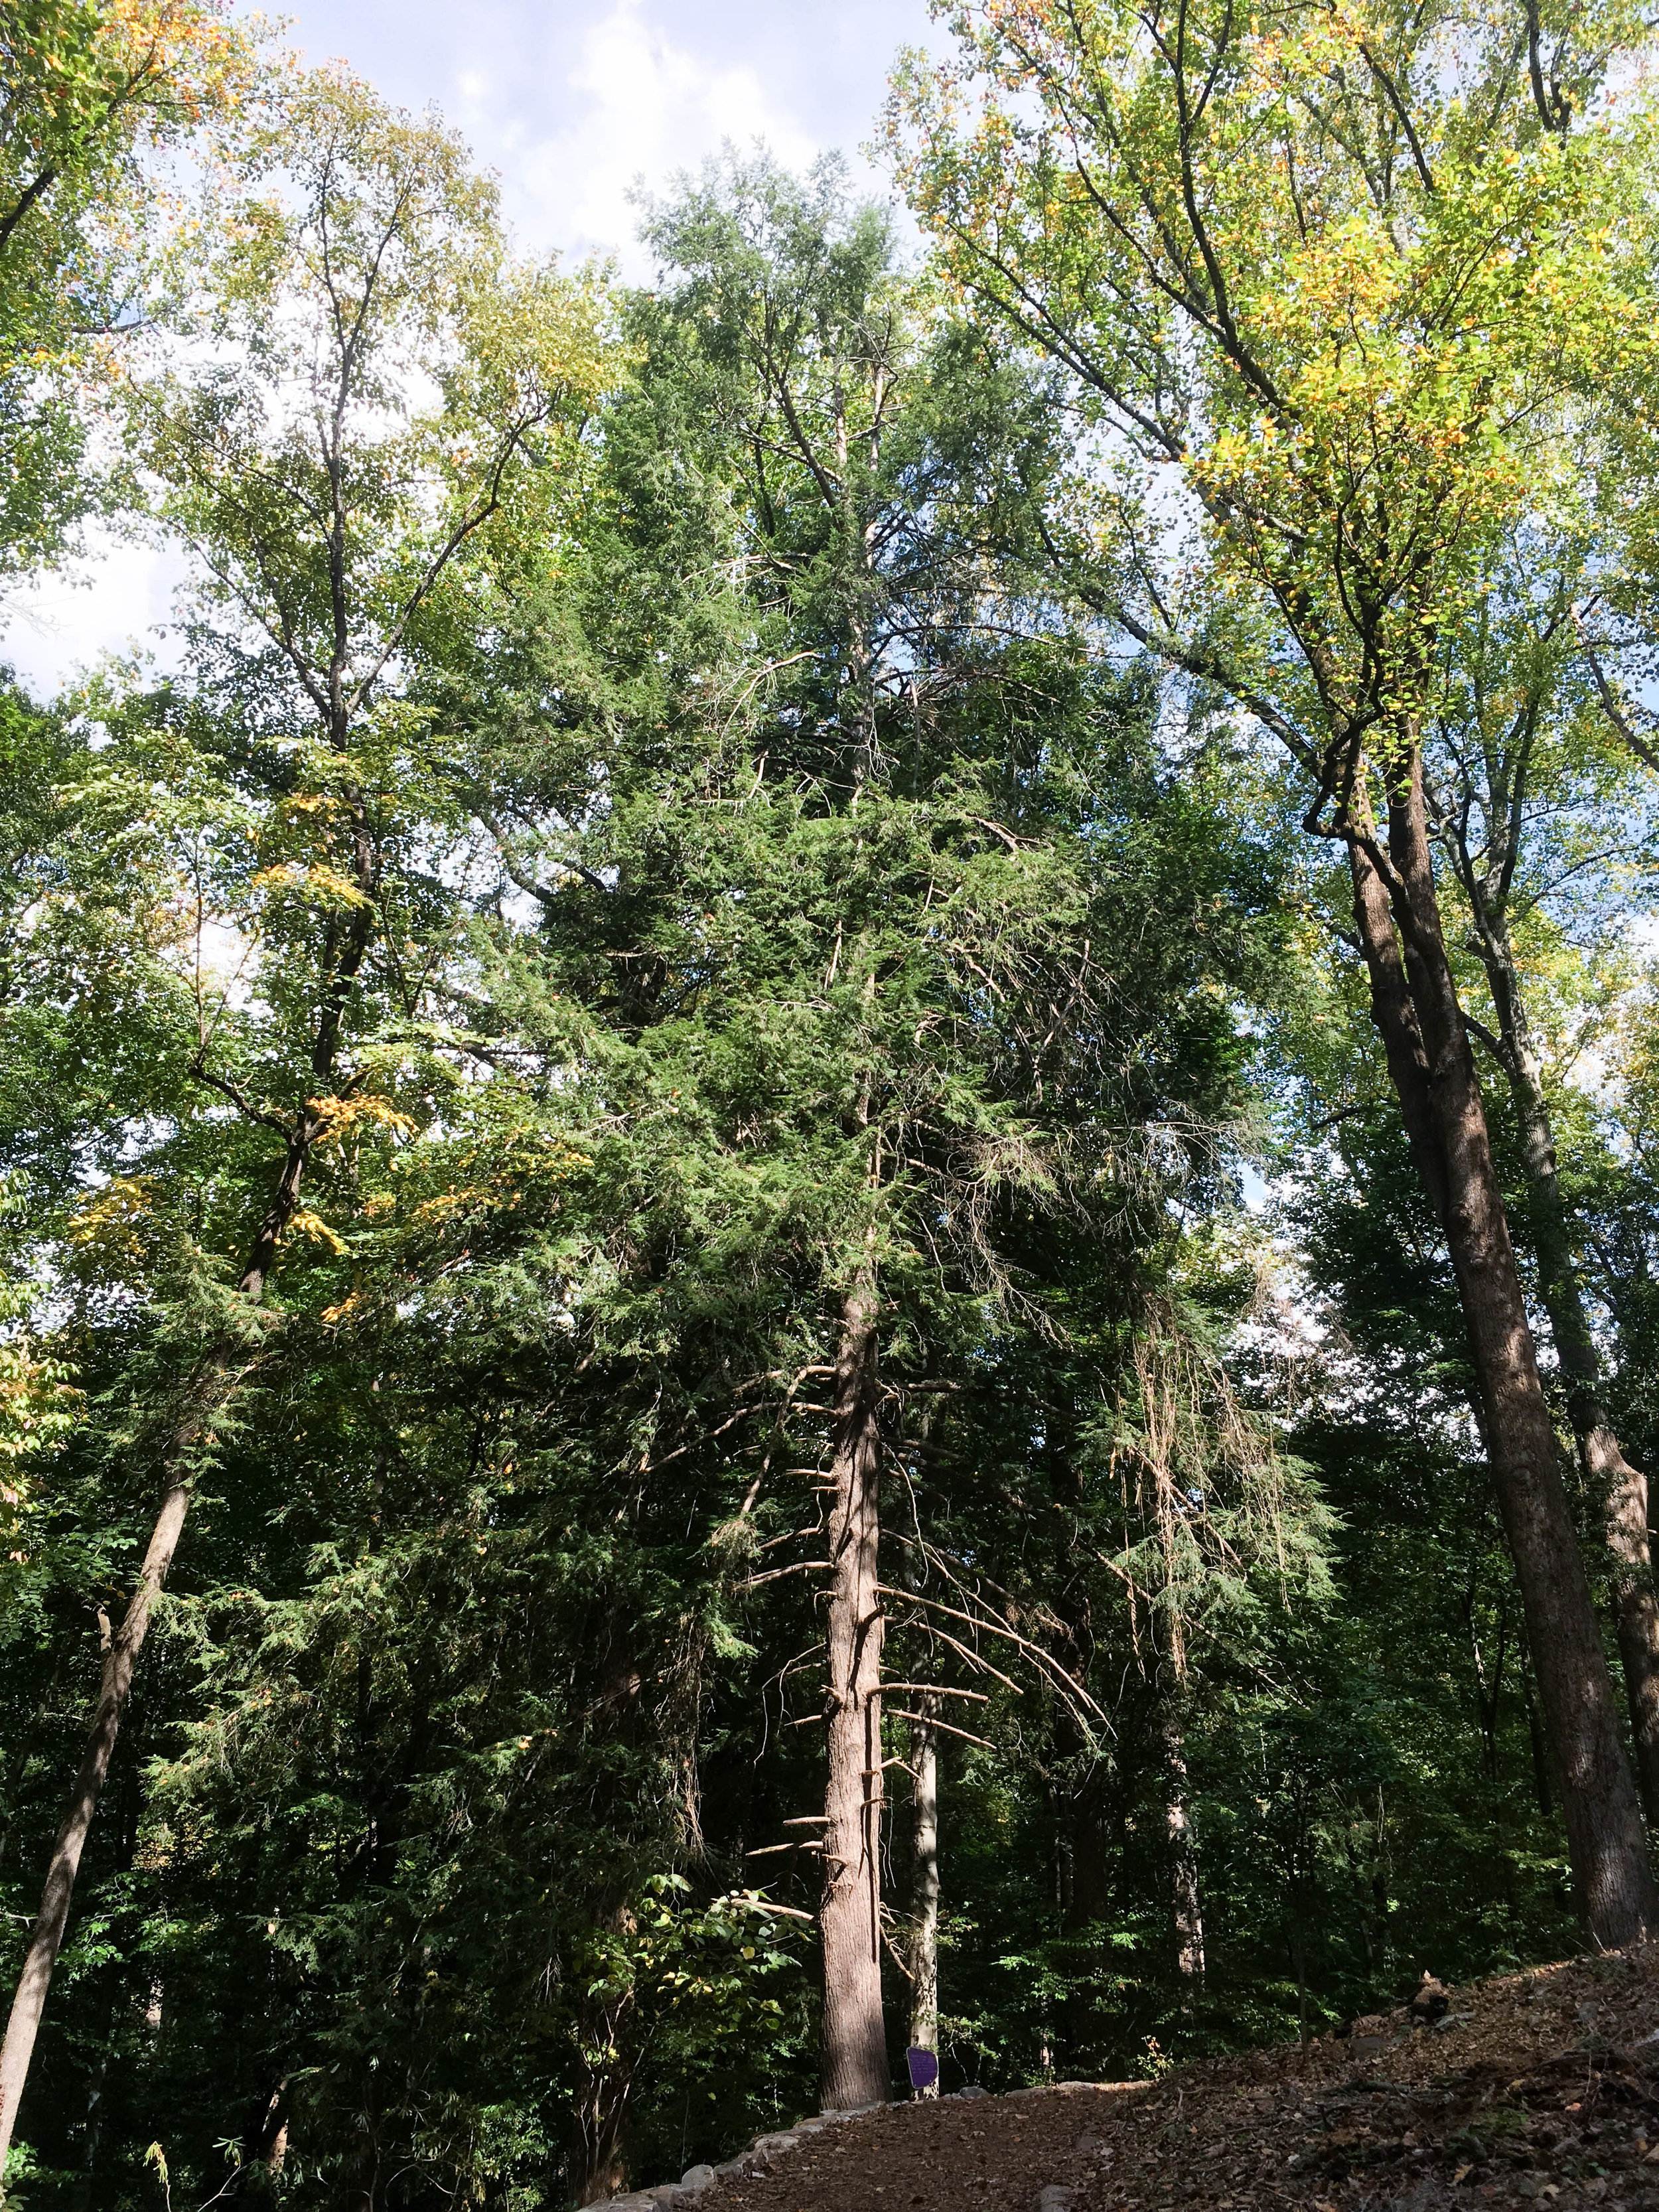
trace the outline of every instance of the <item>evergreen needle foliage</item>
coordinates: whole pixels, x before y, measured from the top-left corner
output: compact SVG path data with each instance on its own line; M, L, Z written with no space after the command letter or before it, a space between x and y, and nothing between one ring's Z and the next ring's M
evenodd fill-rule
M40 3L0 33L0 575L32 574L102 507L132 507L187 563L171 669L111 661L55 702L0 695L0 1873L20 1996L1 2059L9 2204L555 2208L678 2172L937 2044L947 2086L1157 2073L1177 2058L1326 2028L1415 1982L1555 1954L1609 1910L1604 1840L1659 1812L1659 1626L1640 1472L1659 1437L1654 990L1649 968L1653 366L1645 93L1617 108L1642 35L1619 11L1206 17L999 3L961 14L957 60L901 70L890 123L926 257L827 160L802 177L732 150L643 211L651 287L518 257L489 180L452 132L250 40L210 7ZM1595 1799L1561 1721L1562 1656L1481 1320L1501 1261L1529 1348L1555 1586L1582 1594L1583 1705L1620 1670L1631 1719L1605 1707L1623 1797Z

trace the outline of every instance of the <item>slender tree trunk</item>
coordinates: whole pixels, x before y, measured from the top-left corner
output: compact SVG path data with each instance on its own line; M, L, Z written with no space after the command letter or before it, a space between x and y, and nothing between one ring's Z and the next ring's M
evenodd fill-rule
M49 1860L42 1896L0 2049L0 2171L3 2171L49 1989L65 1933L81 1858L106 1781L155 1601L165 1583L185 1522L190 1495L186 1455L237 1381L232 1348L222 1345L210 1352L199 1368L189 1411L169 1440L162 1462L162 1492L157 1516L134 1592L118 1629L105 1636L99 1695L70 1802ZM307 1112L301 1128L290 1141L275 1194L254 1241L238 1289L251 1305L258 1304L282 1231L297 1206L301 1178L314 1132Z
M1488 1782L1495 1786L1499 1775L1498 1719L1508 1633L1506 1607L1500 1595L1496 1648L1490 1666L1481 1648L1475 1609L1476 1583L1473 1572L1462 1602L1475 1681L1477 1705L1483 1740L1484 1759Z
M930 1693L922 1693L919 1700L920 1718L912 1724L910 1739L914 1773L913 1933L910 1948L911 1984L909 2039L910 2047L938 2053L938 1936L939 1888L938 1780L938 1730L933 1723L939 1701ZM939 2096L938 2079L917 2094L924 2098Z
M836 1369L827 1650L828 1765L820 1921L823 1968L821 2101L824 2110L841 2110L886 2101L890 2089L882 1998L879 1849L883 1788L880 1687L883 1621L878 1589L880 1446L878 1428L877 1300L873 1279L866 1273L845 1297Z
M1165 1829L1169 1856L1176 1966L1188 2004L1206 1971L1203 1923L1196 1853L1188 1816L1189 1783L1181 1721L1174 1698L1167 1692L1158 1697L1158 1723L1164 1790Z
M1420 760L1413 749L1391 789L1388 854L1395 878L1390 904L1402 944L1416 1037L1399 1034L1402 1011L1379 986L1400 957L1391 942L1381 942L1368 876L1379 872L1361 844L1362 828L1351 831L1358 921L1372 982L1372 999L1407 1128L1428 1132L1443 1172L1443 1224L1456 1277L1485 1415L1484 1428L1498 1502L1520 1585L1546 1732L1560 1776L1569 1850L1582 1917L1593 1940L1612 1948L1635 1941L1659 1923L1639 1806L1561 1473L1490 1146L1480 1087L1443 935L1423 807ZM1425 1184L1434 1199L1433 1162Z
M1368 1922L1365 1945L1368 1968L1372 1974L1387 1963L1389 1950L1389 1854L1386 1808L1382 1788L1379 1784L1374 1830L1375 1846L1370 1879L1371 1909Z
M1611 1559L1616 1631L1623 1668L1644 1806L1650 1827L1659 1831L1659 1606L1656 1601L1647 1511L1648 1487L1645 1474L1628 1463L1606 1420L1587 1419L1581 1439L1588 1480L1605 1497L1606 1533Z
M1477 899L1482 954L1498 1019L1500 1056L1517 1115L1527 1172L1540 1294L1548 1314L1571 1417L1591 1498L1601 1513L1611 1563L1616 1632L1625 1678L1643 1806L1650 1827L1659 1826L1659 1596L1656 1593L1649 1534L1647 1478L1623 1454L1601 1401L1600 1359L1584 1309L1539 1058L1504 923Z
M105 1638L100 1691L93 1722L66 1813L50 1858L45 1889L0 2050L0 2171L3 2166L47 1994L65 1929L81 1856L106 1776L155 1598L164 1583L183 1525L187 1501L186 1483L175 1476L168 1480L136 1589L118 1628Z
M1297 1998L1298 2044L1305 2045L1308 2040L1309 1994L1306 1973L1306 1947L1304 1929L1298 1919L1288 1925L1286 1937Z
M105 1649L98 1701L67 1812L50 1858L43 1894L0 2051L0 2173L3 2171L50 1984L64 1935L82 1852L105 1782L155 1598L165 1583L187 1512L190 1480L184 1463L194 1442L239 1381L234 1344L222 1343L208 1352L198 1369L190 1411L161 1457L161 1500L137 1587L119 1627ZM252 1243L238 1289L249 1307L259 1304L284 1232L297 1207L301 1180L322 1127L314 1103L331 1089L347 1006L371 941L378 871L368 822L359 794L350 790L355 874L363 900L341 940L331 933L309 1060L310 1094L299 1102L271 1200Z

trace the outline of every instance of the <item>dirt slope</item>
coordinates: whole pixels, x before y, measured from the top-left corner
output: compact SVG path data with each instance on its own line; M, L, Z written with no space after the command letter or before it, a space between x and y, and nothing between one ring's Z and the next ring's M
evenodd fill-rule
M1530 2201L1547 2212L1590 2205L1659 2209L1659 1945L1452 1991L1451 2014L1436 2027L1413 2027L1403 2010L1357 2023L1351 2035L1194 2065L1152 2084L1086 2085L890 2107L763 2144L690 2197L659 2193L702 2212L1263 2212L1283 2206L1313 2212L1431 2212L1443 2205L1473 2212Z

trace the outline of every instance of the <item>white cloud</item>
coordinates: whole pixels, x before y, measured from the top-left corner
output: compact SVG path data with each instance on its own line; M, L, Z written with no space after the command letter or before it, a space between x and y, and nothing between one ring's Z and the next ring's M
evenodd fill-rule
M44 700L51 697L105 655L155 645L155 628L167 619L183 567L177 552L89 532L87 558L31 579L24 587L9 590L0 609L0 661L9 663L28 690Z
M532 249L559 248L568 264L591 252L615 256L625 281L643 282L653 274L649 257L635 238L640 215L628 198L637 180L660 191L680 169L695 170L727 139L745 151L759 139L787 167L803 168L823 149L777 84L779 54L757 45L755 61L700 55L646 13L645 0L612 0L607 11L586 25L573 62L568 57L569 13L561 10L550 33L542 12L511 5L477 18L495 44L482 54L470 37L465 66L447 71L456 93L455 118L481 155L501 170L507 205L521 243ZM166 622L184 566L180 556L105 538L88 545L88 560L9 593L0 605L0 656L37 695L48 697L105 653L155 642L155 626ZM416 65L433 66L418 8L413 23ZM854 164L860 184L884 198L881 179ZM534 39L544 38L545 78L535 83ZM331 23L319 51L336 52L343 24ZM370 72L393 57L359 53ZM838 129L848 118L829 113L818 119Z
M634 238L639 216L628 197L637 179L659 188L680 168L694 168L727 138L744 149L762 138L783 162L799 168L821 150L808 133L775 100L753 67L711 65L645 18L640 0L616 0L609 13L588 28L568 82L577 119L550 136L510 149L504 161L515 221L528 238L562 247L569 256L596 249L617 254L625 276L636 281L650 274L648 258Z

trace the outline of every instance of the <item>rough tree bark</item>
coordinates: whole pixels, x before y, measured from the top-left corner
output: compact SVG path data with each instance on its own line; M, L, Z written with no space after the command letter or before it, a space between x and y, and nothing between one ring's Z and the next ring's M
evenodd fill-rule
M634 2075L630 2066L604 2064L595 2067L584 2066L584 2078L574 2104L570 2163L574 2202L580 2208L599 2203L618 2193L628 2179L622 2141L630 2106ZM607 2037L611 2023L601 2021L599 2032Z
M244 2164L260 2168L274 2179L281 2175L284 2168L289 2140L290 2117L287 2094L288 2077L281 2077L267 2100L244 2151Z
M912 2048L938 2052L938 1934L939 1893L938 1777L938 1729L933 1724L939 1700L926 1692L918 1699L919 1718L912 1723L910 1740L914 1781L913 1930L910 1948L911 1985L909 2042ZM916 2094L925 2099L939 2096L938 2080Z
M1548 1748L1539 1717L1534 1691L1532 1672L1522 1654L1522 1687L1532 1760L1534 1796L1540 1814L1547 1819L1552 1815L1555 1803Z
M1647 1477L1623 1455L1601 1399L1600 1359L1585 1311L1538 1053L1504 915L1494 913L1473 884L1480 951L1498 1020L1498 1054L1516 1113L1526 1170L1539 1291L1548 1316L1588 1488L1601 1516L1611 1562L1615 1627L1626 1684L1643 1807L1650 1828L1659 1826L1659 1595L1656 1595L1649 1531Z
M880 1668L884 1624L878 1589L880 1443L878 1425L877 1298L873 1278L866 1273L844 1297L836 1366L830 1548L831 1566L827 1626L827 1775L820 1923L823 1978L821 2100L824 2111L885 2102L890 2093L882 2001L879 1846L883 1790Z
M47 1994L64 1934L81 1856L107 1772L154 1601L166 1579L186 1512L187 1485L175 1472L169 1475L136 1589L118 1628L104 1637L100 1685L92 1723L65 1816L52 1852L42 1898L0 2049L0 2169L3 2168Z
M1188 2002L1206 1970L1203 1923L1196 1853L1188 1816L1189 1782L1181 1720L1175 1698L1167 1692L1158 1696L1158 1735L1164 1790L1165 1832L1169 1856L1176 1967Z
M1364 823L1351 821L1347 836L1355 884L1355 915L1371 981L1372 1005L1409 1135L1431 1200L1443 1176L1441 1215L1456 1277L1482 1403L1485 1437L1501 1518L1516 1570L1547 1737L1560 1775L1569 1850L1581 1915L1593 1940L1612 1948L1638 1940L1659 1923L1640 1810L1562 1476L1488 1136L1480 1086L1443 933L1423 804L1420 757L1412 747L1392 775L1386 866ZM1370 878L1386 884L1391 926L1383 934ZM1402 1004L1397 987L1401 951L1408 996Z
M1348 846L1359 939L1368 970L1373 1022L1380 1035L1414 1164L1437 1219L1444 1224L1448 1208L1446 1162L1430 1102L1428 1058L1395 926L1388 890L1364 845L1356 838Z

